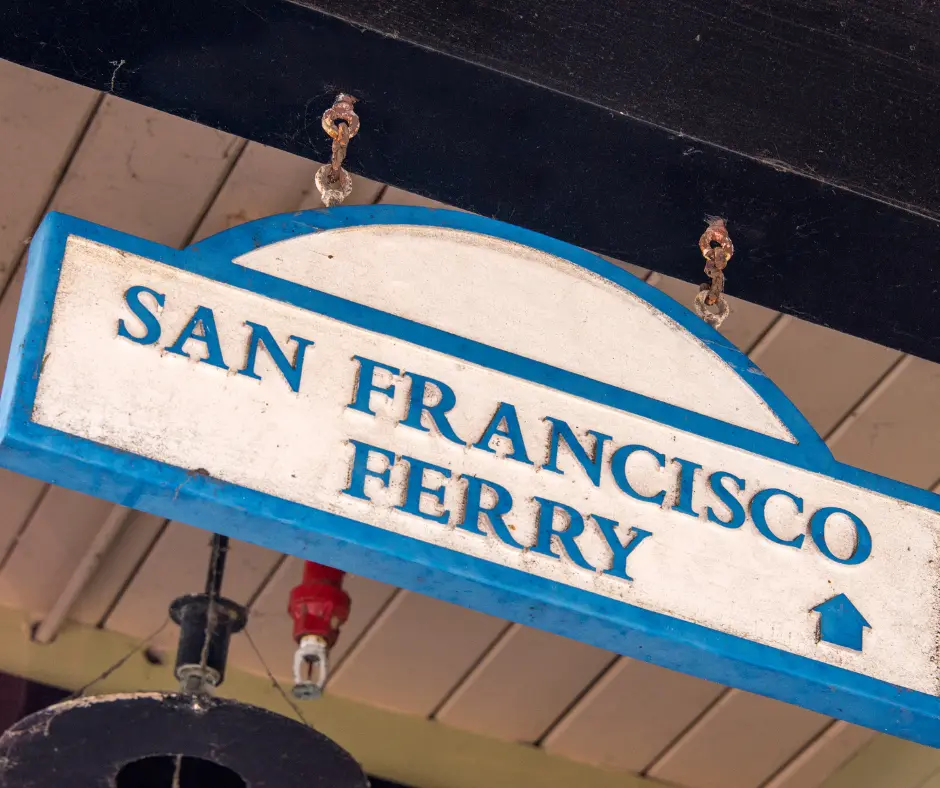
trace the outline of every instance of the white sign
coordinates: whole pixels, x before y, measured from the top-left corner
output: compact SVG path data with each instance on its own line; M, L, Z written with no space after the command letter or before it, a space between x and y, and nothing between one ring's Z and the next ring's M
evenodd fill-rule
M683 655L654 660L932 743L940 740L933 712L940 689L937 503L930 495L835 464L817 435L749 361L683 308L611 265L559 243L475 217L417 210L348 210L255 222L179 254L62 217L52 217L29 263L35 296L16 331L28 341L4 388L10 464L20 468L15 400L22 406L34 452L74 456L71 466L111 467L115 479L131 476L120 501L311 557L332 539L338 565L395 582L414 583L400 560L446 575L421 590L510 617L521 615L459 590L459 577L600 620L565 634L646 658L657 649L609 632L610 624L681 642ZM868 701L884 687L887 706L898 706L898 687L929 709L929 725ZM750 662L810 681L798 689L738 670ZM852 686L852 703L813 697L814 686L833 686L835 676ZM731 673L711 669L696 648L738 666ZM109 492L78 471L72 485L114 498ZM207 521L208 489L215 490L218 515ZM384 570L376 554L395 556L399 569ZM523 619L558 630L551 614ZM43 475L35 455L25 470ZM153 462L134 471L133 456Z

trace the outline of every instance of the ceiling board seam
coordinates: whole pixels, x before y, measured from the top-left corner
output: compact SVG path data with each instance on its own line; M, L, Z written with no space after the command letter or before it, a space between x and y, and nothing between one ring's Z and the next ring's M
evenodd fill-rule
M792 316L778 313L762 333L755 339L747 350L746 355L757 364L759 359L779 336L787 326L795 320Z
M435 705L426 718L433 720L478 671L489 661L501 644L505 642L515 630L520 629L521 625L512 623L506 625L455 683L450 690L446 692L441 700Z
M30 241L53 203L61 185L69 171L96 117L105 97L105 93L98 93L91 103L88 111L78 128L48 191L46 198L32 221L30 236L25 240ZM0 301L5 297L18 270L23 264L28 252L28 242L27 248L22 251L15 264L10 270L5 282L0 285Z
M396 608L400 605L406 594L404 590L399 588L395 590L388 599L375 614L360 634L352 643L343 656L338 659L331 667L325 687L335 678L345 663L356 653L360 650L373 631L376 626Z
M23 536L26 532L35 515L51 488L49 485L44 485L42 490L37 497L13 538L10 542L0 560L0 573L2 573L13 555Z
M693 719L679 734L660 751L640 773L643 776L647 776L656 768L695 730L706 723L728 700L737 691L729 687L724 690Z
M623 658L614 654L611 659L601 669L571 700L566 706L551 722L535 740L533 744L538 747L542 747L547 737L584 699L597 685Z
M389 188L389 184L382 184L381 187L376 195L373 199L371 203L373 205L379 204L384 197Z
M560 715L535 743L536 746L543 747L553 735L557 733L560 727L584 704L592 702L596 693L601 692L601 687L608 684L617 668L626 662L627 658L620 656L616 656L607 667L598 674L584 689L577 700L569 706L562 715Z
M814 752L825 746L832 732L838 727L848 724L839 720L834 719L817 734L768 777L765 781L761 782L758 788L781 788L780 780L787 777L787 773L799 760L810 756Z
M261 580L256 589L249 597L245 605L246 609L250 612L273 580L282 570L287 564L288 560L288 556L283 553L274 563L272 567Z
M902 354L887 370L846 412L824 439L827 445L831 448L848 430L878 399L900 376L913 361L913 356Z
M247 140L240 138L235 138L234 150L227 161L226 166L219 175L214 188L208 196L202 208L185 236L185 240L181 247L185 248L190 245L193 241L206 218L212 209L245 151L247 147Z
M102 615L96 627L100 629L105 629L108 620L123 598L125 594L152 553L154 549L169 527L170 520L166 519L162 523L147 547L135 563L128 575Z
M914 788L930 788L930 786L934 784L934 778L940 775L940 768L932 772L926 778L923 782L919 782Z

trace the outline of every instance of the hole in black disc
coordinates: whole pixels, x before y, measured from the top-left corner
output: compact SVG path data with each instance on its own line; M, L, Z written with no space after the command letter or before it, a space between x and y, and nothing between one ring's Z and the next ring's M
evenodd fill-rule
M176 766L177 756L169 755L149 756L129 763L122 767L115 780L115 788L167 788L173 784L173 778ZM178 787L183 788L247 788L246 782L233 770L214 762L194 757L184 756L181 760Z

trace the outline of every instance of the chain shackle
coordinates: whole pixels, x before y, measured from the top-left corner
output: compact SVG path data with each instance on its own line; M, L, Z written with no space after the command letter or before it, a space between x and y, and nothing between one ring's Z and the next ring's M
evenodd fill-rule
M355 97L345 94L339 94L333 106L323 112L322 121L323 130L336 141L342 134L342 126L341 121L345 124L348 134L346 142L358 133L360 125L360 120L353 107L357 101Z
M724 271L735 250L723 218L710 217L705 231L699 239L699 248L706 262L704 271L711 281L700 286L700 290L695 299L695 311L701 318L717 329L730 313L730 305L724 295L725 278Z
M339 94L332 106L324 112L321 120L323 129L332 139L332 151L330 163L323 166L316 172L315 183L325 207L332 207L340 204L348 197L352 190L352 177L343 168L349 142L358 132L360 127L360 120L353 107L357 99L351 95Z

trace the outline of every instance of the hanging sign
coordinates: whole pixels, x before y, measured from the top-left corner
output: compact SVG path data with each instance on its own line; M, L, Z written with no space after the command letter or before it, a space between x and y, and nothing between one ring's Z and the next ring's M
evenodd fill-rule
M682 306L610 263L558 241L493 221L458 213L404 208L352 208L254 221L180 252L61 215L48 216L32 245L2 402L1 461L10 468L120 503L353 571L692 674L767 695L932 745L940 745L940 562L938 497L837 463L813 429L750 360Z

